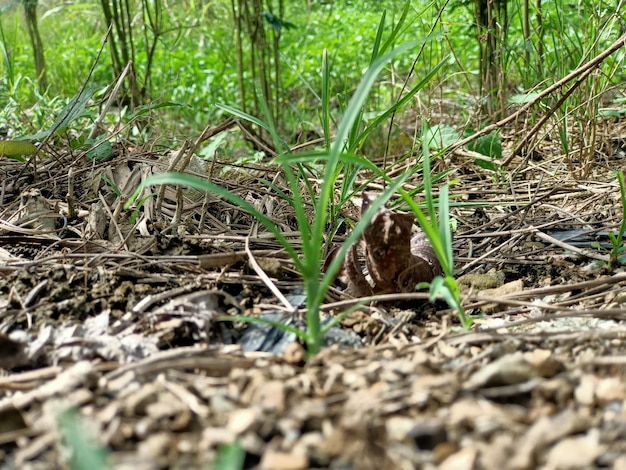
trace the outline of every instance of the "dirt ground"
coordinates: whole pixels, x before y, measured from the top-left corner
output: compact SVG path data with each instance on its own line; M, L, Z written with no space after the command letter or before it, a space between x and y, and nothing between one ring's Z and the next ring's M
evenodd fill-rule
M115 469L217 468L216 457L241 450L243 468L280 469L626 469L626 269L607 266L609 234L618 228L623 215L615 170L626 169L626 124L611 122L590 161L565 160L555 145L516 159L500 174L482 169L467 152L456 152L437 162L437 170L450 169L456 206L451 213L457 225L453 244L465 308L475 319L472 329L465 332L444 302L429 303L424 292L379 298L348 316L329 336L327 348L308 360L294 336L275 329L217 320L227 314L261 315L301 327L305 323L302 285L292 262L261 226L242 211L215 196L167 187L161 200L148 199L133 226L116 191L127 196L143 177L166 170L173 157L119 144L112 159L94 165L82 155L49 147L35 164L0 159L2 182L0 212L0 470L67 468L85 453L95 456L94 441L106 448L108 465ZM289 206L268 192L260 177L282 184L279 169L268 165L236 168L212 178L273 217L291 240L298 240ZM251 266L254 258L299 312L287 313ZM332 289L323 310L327 319L354 302L338 287Z

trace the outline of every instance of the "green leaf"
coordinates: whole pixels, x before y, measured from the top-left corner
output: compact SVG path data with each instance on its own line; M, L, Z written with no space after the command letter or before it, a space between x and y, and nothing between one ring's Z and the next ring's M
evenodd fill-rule
M480 137L474 141L470 142L468 145L469 150L473 151L494 159L501 159L502 155L502 145L501 140L497 131L494 131L489 134ZM475 161L479 164L480 158Z
M626 113L626 108L624 109L618 110L610 108L603 108L598 110L598 115L599 117L608 118L620 118L622 114Z
M458 132L450 126L445 124L440 124L433 126L426 129L422 137L424 144L433 149L444 149L456 143L460 138Z
M46 138L53 132L59 134L67 130L71 123L83 115L89 101L96 92L102 88L100 85L93 85L84 89L77 95L72 98L72 99L55 120L52 126L48 129L39 133L22 137L18 140L42 140Z
M265 19L272 27L276 32L280 32L283 28L287 30L296 28L296 26L292 23L282 19L268 12L262 12L261 14Z
M229 134L228 132L222 132L213 138L208 145L200 149L196 152L199 157L205 159L212 159L216 152L225 141ZM255 163L261 160L253 156L251 160L250 157L242 157L235 162L235 164L242 163L248 163L251 161Z
M429 301L434 302L440 293L443 297L443 291L445 290L444 279L442 276L438 276L430 283L429 294Z
M241 470L244 464L246 452L237 441L223 445L218 448L216 461L213 466L214 470Z
M449 188L447 184L441 188L439 196L439 234L441 242L445 251L447 265L454 266L452 243L452 236L450 224L449 209L450 209L449 202Z
M535 99L539 94L539 92L528 92L530 93L520 94L514 95L508 98L509 103L514 104L519 104L519 105L528 103Z
M489 161L478 158L474 160L474 163L478 166L486 170L494 172L497 172L500 167L494 163Z
M266 130L269 132L270 128L268 124L264 123L262 120L247 113L231 106L218 103L215 106L231 114L236 117L240 118L253 123Z
M113 151L111 143L107 140L100 143L94 149L89 151L86 155L87 161L95 161L99 163L103 161L112 155Z
M6 157L20 161L24 161L25 160L20 156L24 155L32 155L38 151L37 147L30 142L14 141L0 141L0 157Z
M59 419L60 423L60 428L64 438L65 444L70 448L70 467L74 470L105 470L108 468L107 459L107 449L101 446L87 436L84 428L84 424L79 413L76 409L70 409L62 414Z

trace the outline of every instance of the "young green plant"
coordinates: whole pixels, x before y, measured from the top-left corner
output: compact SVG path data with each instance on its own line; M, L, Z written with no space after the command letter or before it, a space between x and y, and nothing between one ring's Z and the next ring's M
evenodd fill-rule
M323 268L325 260L323 249L327 236L331 202L333 198L338 176L337 169L342 163L349 162L374 171L378 170L367 158L344 154L346 141L356 119L360 116L368 94L382 68L397 55L415 46L416 42L401 46L377 60L368 68L346 109L329 151L303 155L282 155L275 160L281 165L291 193L290 203L295 213L302 246L301 253L283 234L271 219L239 196L212 182L185 174L169 173L153 175L142 182L126 204L129 209L145 187L160 184L182 185L214 193L245 210L262 224L273 234L291 258L303 279L306 298L306 330L304 331L275 322L265 322L294 333L306 343L308 354L316 354L321 349L326 332L340 320L336 318L322 327L320 308L329 289L337 274L348 251L361 235L376 211L398 190L411 173L404 173L389 184L354 228L325 272ZM322 183L319 193L313 199L315 219L310 222L307 216L306 205L301 193L303 173L301 162L323 161L325 165ZM252 121L269 132L277 143L281 142L270 115L265 122L232 108L226 108L234 114ZM251 322L260 321L247 317L236 317L236 319ZM309 185L308 190L313 193Z
M472 319L467 316L462 305L459 288L454 275L454 263L449 211L449 189L447 184L440 189L437 208L432 193L432 181L430 171L430 139L422 138L424 190L426 202L427 217L410 195L403 188L398 191L414 212L419 224L431 243L442 268L443 275L437 277L428 284L430 300L433 301L440 296L445 300L449 307L455 310L463 327L468 329L472 324ZM427 134L426 126L423 128L422 136Z
M614 267L620 264L626 264L626 245L623 245L624 234L626 233L626 186L623 171L619 170L616 174L620 188L622 219L620 226L616 234L609 232L608 235L610 239L612 247L609 257L609 266Z
M107 448L97 443L86 431L86 423L77 409L68 409L59 416L59 427L65 445L69 451L68 465L73 470L106 470L110 468L107 461L109 452Z
M230 443L221 445L218 449L215 462L214 461L213 470L239 470L243 469L246 455L246 452L238 442L235 441Z

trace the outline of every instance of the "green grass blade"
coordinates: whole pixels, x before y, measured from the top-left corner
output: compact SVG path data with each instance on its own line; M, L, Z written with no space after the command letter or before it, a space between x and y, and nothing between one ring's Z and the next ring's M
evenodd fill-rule
M427 210L431 225L436 223L436 215L432 190L431 172L430 159L431 159L429 142L426 142L424 138L422 137L422 159L423 177L424 193L426 201ZM422 136L426 135L427 128L425 122L422 127Z
M443 247L445 250L447 263L453 266L454 262L453 261L452 236L451 232L449 210L450 210L449 201L449 189L448 185L444 185L440 190L438 203L439 223L439 234Z
M308 275L318 276L315 272L314 268L311 264L320 248L312 243L311 228L306 212L306 207L303 201L301 191L299 185L300 178L296 178L291 167L284 165L284 173L287 179L292 195L292 199L291 204L295 212L299 232L300 232L302 247L302 255L303 263L300 264L301 273L305 279Z
M399 192L416 216L419 225L425 233L432 245L435 253L442 267L443 273L452 275L453 267L448 262L447 252L439 235L439 231L436 222L436 218L434 225L424 214L424 213L408 193L401 188Z
M316 244L321 246L326 220L325 216L320 218L320 214L326 214L329 206L334 185L333 177L341 154L344 149L349 135L354 124L359 117L370 90L383 67L391 60L400 54L420 44L423 41L413 41L395 49L388 54L376 60L368 69L364 75L357 89L350 100L337 131L336 137L329 152L324 181L317 203L316 212L317 216L312 233Z
M375 118L371 123L367 125L363 131L353 143L349 150L354 151L363 143L369 134L383 122L387 120L392 114L412 100L416 93L422 89L425 85L429 83L443 65L446 63L447 57L441 61L423 78L408 91L403 97L382 113Z
M221 109L236 117L251 122L268 131L270 131L269 125L264 122L260 119L249 114L236 108L231 106L217 103L219 104L215 105L220 109Z
M222 445L218 449L216 459L212 470L240 470L244 468L246 452L237 441L231 443Z
M370 64L374 63L374 61L378 58L380 51L380 46L382 39L382 35L383 35L386 16L386 10L383 10L380 21L378 26L375 40L372 49L372 53L370 59Z
M328 53L327 49L324 49L322 57L322 86L321 113L320 117L324 139L324 146L327 151L330 149L331 133L330 126L331 122L330 105L330 93L331 73L328 58Z
M283 155L275 158L274 161L280 164L297 163L314 163L320 161L324 161L329 159L329 153L325 152L308 152L306 153L302 153ZM343 153L338 157L338 161L361 166L365 169L375 172L381 176L383 173L379 167L363 156L352 153Z
M236 315L228 316L219 316L217 321L228 321L232 322L239 321L252 324L268 325L283 331L289 332L295 334L299 338L303 340L307 340L308 336L306 332L298 328L280 321L263 318L253 317L242 315Z
M403 27L411 7L411 0L407 0L404 5L401 15L399 19L396 23L390 35L380 49L378 53L383 55L389 49L390 49L395 42Z
M275 124L274 119L268 106L265 98L259 86L256 91L258 98L260 108L265 118L266 128L270 134L274 143L277 152L280 153L284 152L291 153L290 147L286 143L279 135Z

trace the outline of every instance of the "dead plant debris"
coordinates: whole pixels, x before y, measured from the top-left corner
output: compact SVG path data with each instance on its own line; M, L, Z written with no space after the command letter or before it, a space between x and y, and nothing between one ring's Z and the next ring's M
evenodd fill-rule
M148 199L138 220L130 220L113 186L127 195L141 179L172 166L172 156L124 151L96 166L55 149L55 157L25 168L13 161L0 161L4 177L0 223L0 468L62 469L68 456L58 418L67 409L77 409L86 434L108 449L111 468L210 468L221 446L236 442L246 453L245 468L273 469L527 469L626 468L626 355L626 271L609 269L595 243L606 244L620 217L619 189L611 171L623 161L612 158L606 147L586 180L574 180L555 160L527 161L506 184L457 152L447 164L461 182L451 189L459 204L451 214L458 224L453 244L467 311L476 317L472 331L460 331L452 313L408 287L439 273L429 245L416 246L412 217L383 208L364 237L365 249L349 254L349 291L333 287L324 311L328 319L367 294L371 301L344 319L321 354L309 359L294 335L278 335L275 329L219 320L223 315L256 315L304 326L302 286L293 265L277 243L246 213L214 196L165 187L158 199ZM284 182L276 168L261 167L226 179L212 178L268 214L296 245L299 238L290 207L259 182L262 177L280 187ZM256 273L261 269L298 312L287 311ZM65 197L71 185L74 199Z

